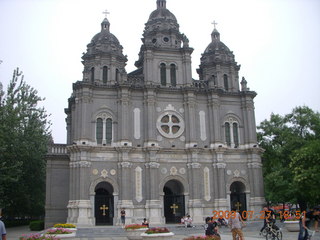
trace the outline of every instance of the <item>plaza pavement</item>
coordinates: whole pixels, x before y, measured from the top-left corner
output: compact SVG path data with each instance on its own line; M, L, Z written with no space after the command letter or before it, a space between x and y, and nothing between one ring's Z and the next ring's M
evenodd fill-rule
M67 238L70 240L129 240L126 236L125 230L118 226L100 226L102 227L86 228L79 228L77 232L77 236L74 238ZM202 226L198 225L193 228L187 228L187 229L180 225L166 224L165 226L171 231L175 233L174 240L182 240L189 236L195 236L204 235L204 231ZM263 223L261 222L248 222L246 227L243 229L245 237L245 240L262 240L266 238L259 236L259 230ZM19 240L20 235L25 234L36 233L29 230L28 226L21 226L19 227L7 228L7 240ZM298 232L289 232L282 228L283 234L283 240L298 240ZM220 230L222 240L232 240L230 229L223 226ZM320 234L318 231L312 240L320 240ZM282 227L282 223L277 223L278 227Z

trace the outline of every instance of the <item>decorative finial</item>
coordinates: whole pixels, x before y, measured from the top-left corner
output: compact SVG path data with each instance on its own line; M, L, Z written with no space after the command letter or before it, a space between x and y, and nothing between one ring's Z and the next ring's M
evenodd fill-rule
M105 18L107 18L107 15L111 13L106 10L105 11L101 13L105 14Z
M218 25L218 24L215 20L211 23L214 25L214 29L216 29L216 25Z

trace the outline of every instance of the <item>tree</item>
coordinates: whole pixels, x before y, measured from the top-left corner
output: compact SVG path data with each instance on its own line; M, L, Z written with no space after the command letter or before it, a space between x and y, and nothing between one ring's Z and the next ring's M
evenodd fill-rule
M42 214L44 210L45 190L45 155L47 151L47 144L51 137L49 129L51 125L44 107L38 107L38 102L45 100L37 95L37 91L26 83L18 69L14 71L13 77L8 86L6 93L1 92L0 113L0 177L0 192L1 196L0 203L0 207L5 208L6 215L17 216L38 216Z
M298 173L295 165L291 167L293 160L299 152L313 140L319 139L320 133L320 117L319 113L315 112L311 109L305 106L301 107L297 107L289 114L282 116L275 114L271 114L270 120L263 121L258 127L259 131L258 136L260 146L266 150L262 157L263 163L263 170L266 194L266 200L277 203L282 202L298 202L303 207L308 201L305 196L306 188L301 184L305 184L302 181L298 182L296 174ZM297 164L300 161L296 160Z

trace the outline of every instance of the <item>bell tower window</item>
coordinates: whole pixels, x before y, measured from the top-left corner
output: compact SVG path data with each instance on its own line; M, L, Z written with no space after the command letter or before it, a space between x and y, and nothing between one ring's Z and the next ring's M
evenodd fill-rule
M116 82L120 81L119 80L119 71L120 70L116 69L115 78Z
M225 134L226 142L227 146L231 146L231 142L230 131L230 124L231 123L227 122L225 124Z
M106 144L111 144L112 138L112 119L108 118L107 120L106 118Z
M93 66L90 71L90 79L93 84L94 82L95 74L94 71L95 73L95 69Z
M225 73L223 77L224 79L224 87L227 92L229 90L228 81L228 77Z
M236 119L231 117L229 117L224 126L225 126L225 139L227 146L237 148L239 145L239 125Z
M162 86L166 86L166 65L163 63L161 63L160 66L160 76L161 84Z
M111 145L112 141L113 133L112 135L113 129L112 118L108 117L108 115L107 114L104 114L100 115L96 120L96 140L97 144L110 145Z
M170 74L171 82L171 86L176 87L176 66L175 64L171 64L170 67Z
M102 118L98 118L96 124L96 138L97 144L102 144L103 134L103 122Z
M103 75L102 73L103 77L102 75L103 81L103 83L106 84L108 79L108 68L109 67L105 66L103 68Z

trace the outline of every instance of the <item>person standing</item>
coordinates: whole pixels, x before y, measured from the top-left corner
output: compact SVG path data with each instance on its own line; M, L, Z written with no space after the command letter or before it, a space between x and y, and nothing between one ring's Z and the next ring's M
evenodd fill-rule
M320 207L316 207L312 210L314 211L310 211L304 214L302 214L302 216L299 222L300 228L299 234L298 236L298 240L303 240L308 239L309 234L307 229L310 227L310 224L313 219L315 222L315 226L314 224L315 230L316 231L318 231L318 224L320 212Z
M235 217L231 217L229 220L229 224L231 227L231 229L233 240L235 240L237 239L237 235L239 236L239 240L244 240L244 236L242 230L242 226L246 225L245 224L242 219L239 213L240 212L237 212L235 208L231 210L236 213Z
M0 240L6 240L6 231L4 223L0 220Z
M124 228L125 223L125 219L126 213L124 208L122 208L120 213L121 215L121 223Z

